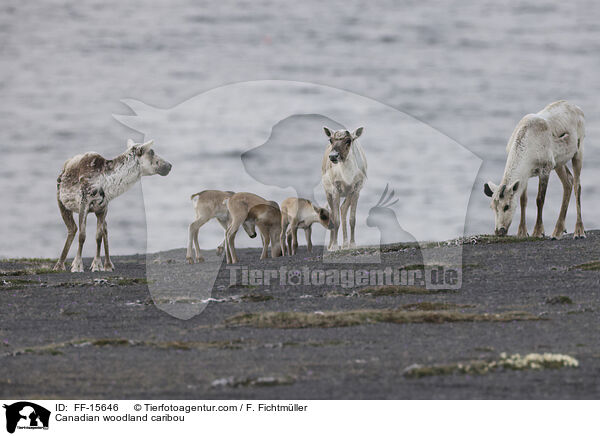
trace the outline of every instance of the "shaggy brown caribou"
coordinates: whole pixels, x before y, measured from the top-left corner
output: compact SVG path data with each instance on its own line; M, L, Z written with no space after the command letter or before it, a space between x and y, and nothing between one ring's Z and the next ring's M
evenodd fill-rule
M106 218L109 202L131 188L143 176L158 175L165 176L171 171L171 164L157 155L152 149L153 141L137 144L130 138L127 143L127 151L113 159L106 159L96 152L90 152L75 156L65 162L62 171L57 180L57 196L59 209L68 231L67 238L59 259L53 269L64 270L66 258L77 231L77 226L73 217L73 213L79 214L79 246L71 267L71 272L83 272L82 251L86 236L87 215L94 212L97 218L96 253L91 266L92 271L106 270L111 272L114 268L110 259ZM103 241L105 252L104 266L99 255Z

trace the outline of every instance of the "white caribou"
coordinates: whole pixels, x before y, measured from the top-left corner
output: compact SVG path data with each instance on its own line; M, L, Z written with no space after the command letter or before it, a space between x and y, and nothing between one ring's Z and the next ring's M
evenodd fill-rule
M581 186L580 179L583 155L583 141L585 134L584 114L580 108L565 101L558 101L550 104L536 114L529 114L522 118L515 129L507 145L508 156L502 180L499 186L489 182L484 185L484 193L491 198L491 207L495 214L495 234L501 236L506 235L517 207L517 199L520 198L521 216L518 232L519 237L527 236L525 213L527 202L527 183L529 178L539 176L539 187L537 197L537 217L533 233L533 237L542 237L544 233L542 214L550 172L555 170L563 186L563 196L561 210L552 237L558 239L565 231L565 219L572 190L574 189L576 199L577 217L574 234L574 238L584 238L585 234L581 215ZM567 166L568 160L572 161L574 178Z
M330 232L329 250L334 251L338 249L338 231L341 222L343 235L343 248L355 248L355 232L356 212L359 195L366 178L367 162L363 149L357 139L363 133L363 126L351 133L347 130L333 131L324 126L324 131L330 142L327 148L322 161L322 182L331 213L332 228ZM350 210L350 241L348 242L346 223L348 210ZM341 220L340 219L340 197L346 197L341 207Z

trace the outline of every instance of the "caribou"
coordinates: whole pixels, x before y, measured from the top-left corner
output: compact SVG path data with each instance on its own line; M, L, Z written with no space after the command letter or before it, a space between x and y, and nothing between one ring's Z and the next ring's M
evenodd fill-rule
M298 228L304 229L308 253L312 252L312 242L311 238L312 232L312 224L319 222L326 229L330 228L330 214L327 209L316 206L309 200L301 198L290 197L281 202L281 227L280 242L284 253L290 256L296 254L298 245L297 234Z
M580 180L583 158L583 141L585 134L584 114L580 108L566 101L558 101L548 105L538 113L527 115L521 119L513 132L506 149L508 156L502 180L498 186L488 181L484 186L484 193L492 199L490 206L495 215L495 235L502 236L507 234L517 207L517 199L520 199L521 212L518 237L528 236L526 223L527 185L529 178L539 177L539 184L537 196L537 217L532 236L537 237L545 236L542 215L549 176L553 169L563 184L563 195L561 209L552 235L553 239L561 238L565 230L565 220L572 190L575 192L577 215L574 238L584 238L585 234L581 214L581 184ZM567 166L568 161L572 161L573 176Z
M235 237L240 226L247 221L249 225L258 227L262 237L263 248L260 259L266 259L268 256L268 248L271 244L271 256L274 258L282 255L282 248L279 240L281 231L281 214L279 206L275 201L269 201L255 194L244 192L240 192L233 195L224 201L226 205L231 218L225 233L225 238L226 260L228 264L237 263L238 260L235 248Z
M360 127L351 133L347 130L333 131L327 127L323 127L325 134L329 139L329 144L325 152L322 163L322 182L331 213L332 227L330 231L329 251L339 250L338 241L338 231L341 223L343 236L343 248L355 248L355 234L356 212L360 192L366 179L367 165L365 154L358 140L364 129ZM349 209L350 211L350 241L348 242L346 223ZM339 208L342 197L346 198Z
M191 264L195 262L199 263L205 261L200 252L199 242L198 239L199 229L210 220L215 217L225 232L231 220L225 201L236 193L232 191L205 190L192 195L191 199L193 203L195 218L193 222L189 225L189 236L186 257L187 262ZM250 238L255 238L257 235L252 221L246 220L243 224L244 229ZM216 254L219 256L224 252L225 240L217 247ZM192 244L194 245L195 257L192 257Z
M97 153L93 152L77 155L66 161L57 180L57 199L60 212L68 231L67 238L58 262L54 265L54 270L65 270L65 260L77 232L77 226L73 217L74 212L79 215L79 246L71 267L71 272L83 272L82 250L86 237L86 223L88 213L95 213L97 218L96 244L96 254L91 265L91 271L114 271L114 266L110 260L106 217L109 202L130 189L143 176L158 175L165 176L171 171L171 164L154 153L152 140L139 145L129 138L126 151L113 159L106 159ZM104 243L105 255L104 264L102 264L100 254L102 243Z

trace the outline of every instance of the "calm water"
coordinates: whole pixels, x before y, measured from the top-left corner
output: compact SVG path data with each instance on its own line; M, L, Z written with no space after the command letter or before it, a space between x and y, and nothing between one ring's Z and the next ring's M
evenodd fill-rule
M418 238L437 239L453 234L490 232L494 221L481 187L484 180L499 181L504 166L506 141L520 118L554 100L567 99L579 105L586 113L587 135L583 175L583 217L586 228L600 228L599 150L600 124L600 5L595 1L553 2L508 1L497 4L472 0L456 2L308 2L284 8L280 3L256 0L235 6L193 0L142 2L96 1L80 2L44 1L43 5L10 0L0 6L1 97L0 146L2 153L1 188L0 256L58 256L66 233L55 200L56 178L65 159L79 152L93 150L110 157L123 151L128 136L141 141L142 135L115 120L111 114L132 114L119 100L132 98L177 115L174 119L153 123L145 133L157 136L157 151L175 162L172 179L144 180L145 199L140 184L113 203L108 217L113 254L143 252L146 248L145 200L157 225L149 250L185 246L186 226L191 217L189 194L208 187L253 188L277 200L294 193L281 175L307 180L298 188L309 192L325 141L319 126L328 119L357 128L330 115L336 104L324 104L313 118L292 117L273 130L272 143L289 146L285 165L272 161L275 154L251 155L243 163L239 155L266 142L261 134L241 136L249 141L220 146L214 143L264 113L277 96L248 108L244 122L213 110L207 120L219 120L221 124L200 120L206 112L178 111L184 101L201 102L205 91L237 82L271 79L307 82L350 91L401 111L404 129L393 123L377 125L386 116L376 104L366 105L360 122L366 126L362 144L372 163L359 219L364 219L388 182L401 200L395 213ZM419 159L419 145L436 148L442 144L463 146L483 160L477 180L470 173L477 159L465 163L470 153L445 151L441 159L430 159L437 181L424 189L427 172ZM545 212L546 232L550 232L557 216L561 193L559 180L552 175ZM220 238L219 227L213 223L201 232L201 244L208 247ZM448 190L426 198L447 174L459 191ZM474 187L465 220L463 204L466 181ZM262 180L261 159L275 177ZM574 203L566 221L569 232L574 226ZM427 132L432 140L419 142L419 132ZM531 200L529 219L531 232L535 206ZM319 187L314 188L315 199L324 202ZM85 250L90 255L94 244L91 236ZM193 115L199 122L188 127ZM537 183L530 181L530 195ZM241 246L251 242L240 237Z

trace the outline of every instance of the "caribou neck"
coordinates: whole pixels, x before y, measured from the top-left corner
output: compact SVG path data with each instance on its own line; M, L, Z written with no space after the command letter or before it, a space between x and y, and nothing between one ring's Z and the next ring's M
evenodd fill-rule
M103 186L108 199L111 200L119 196L131 188L142 176L139 162L135 155L131 151L127 151L108 162L108 168L104 175L104 181Z

